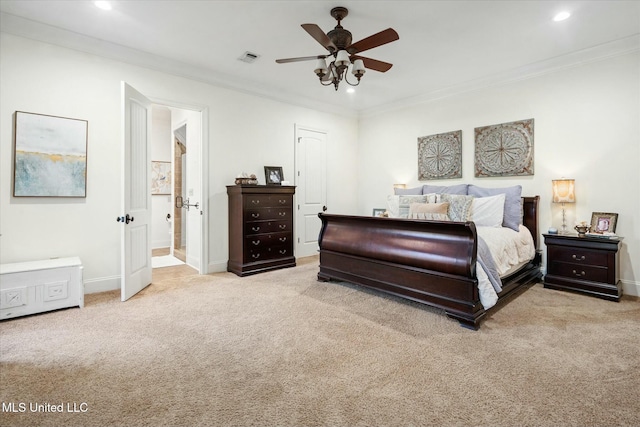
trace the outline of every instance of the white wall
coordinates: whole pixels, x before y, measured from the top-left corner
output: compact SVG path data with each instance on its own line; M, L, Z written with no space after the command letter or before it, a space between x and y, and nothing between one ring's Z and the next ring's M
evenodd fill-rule
M172 162L172 143L173 141L171 123L171 112L168 108L154 105L152 109L152 126L151 157L152 161ZM172 237L171 232L171 222L166 221L167 214L173 214L171 195L152 195L152 209L151 213L152 229L152 248L167 248L170 246Z
M120 215L121 169L121 81L125 81L154 100L166 100L169 105L195 105L207 109L208 134L204 142L208 145L208 193L203 201L209 230L208 271L225 271L228 254L228 230L226 185L231 185L239 171L255 172L264 184L263 165L282 165L286 179L294 178L294 125L298 124L326 130L328 134L328 205L333 212L355 213L357 209L355 171L358 133L357 120L285 104L128 64L7 34L0 33L0 205L0 262L4 263L78 255L84 263L84 280L88 292L119 287L120 263L120 225L115 218ZM84 119L89 121L87 197L83 199L12 198L12 119L16 110Z
M577 204L567 205L568 223L572 228L576 219L590 221L592 212L615 212L619 214L617 233L624 237L620 257L624 292L638 295L640 275L640 54L636 52L497 87L493 87L389 112L363 117L359 125L359 209L361 214L370 214L373 207L385 207L386 196L392 193L393 183L407 183L409 187L421 185L417 177L417 138L461 129L463 137L463 179L428 181L433 184L471 183L487 187L498 187L521 184L525 195L541 195L539 224L542 233L552 226L559 227L562 223L560 206L551 203L551 179L564 177L575 178ZM529 118L535 119L535 175L528 177L474 178L474 128Z

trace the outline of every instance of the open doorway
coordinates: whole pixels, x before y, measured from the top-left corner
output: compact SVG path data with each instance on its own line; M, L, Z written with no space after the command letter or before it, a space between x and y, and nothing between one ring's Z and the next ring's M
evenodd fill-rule
M202 144L200 112L161 105L152 105L152 130L151 147L152 169L152 265L156 274L160 268L185 265L198 272L201 266L201 253L202 181L200 162L200 154ZM165 173L159 173L157 169L162 169Z

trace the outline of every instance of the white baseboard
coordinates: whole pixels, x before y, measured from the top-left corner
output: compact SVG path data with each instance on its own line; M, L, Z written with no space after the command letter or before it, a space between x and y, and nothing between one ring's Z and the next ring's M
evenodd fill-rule
M116 290L120 290L120 283L121 279L120 276L113 276L111 277L107 277L101 278L91 279L84 281L84 293L89 294L109 291Z
M221 261L210 263L208 265L208 273L213 273L226 272L227 270L227 261L225 260L226 261Z
M619 282L621 282L623 290L623 295L625 295L636 296L636 297L640 296L640 282L636 282L628 280L622 280Z

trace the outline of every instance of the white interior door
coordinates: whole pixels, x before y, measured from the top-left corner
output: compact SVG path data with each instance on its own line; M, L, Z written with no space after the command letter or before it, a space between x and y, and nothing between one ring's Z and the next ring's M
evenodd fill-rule
M318 131L296 126L296 199L297 203L296 228L297 241L296 246L296 257L303 257L317 254L318 248L318 240L321 224L318 213L326 209L326 150L327 136L325 132Z
M145 97L126 83L122 81L122 121L123 125L122 144L122 192L121 215L118 219L121 224L121 300L125 301L130 298L151 283L152 272L151 257L151 189L150 158L151 102Z

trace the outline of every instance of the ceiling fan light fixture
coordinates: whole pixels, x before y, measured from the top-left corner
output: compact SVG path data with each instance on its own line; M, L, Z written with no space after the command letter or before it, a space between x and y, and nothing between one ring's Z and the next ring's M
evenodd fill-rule
M365 74L366 70L364 63L362 59L356 59L353 64L352 70L352 74L358 78L359 79Z
M327 72L328 70L326 62L327 61L323 58L318 58L316 66L314 70L315 73L320 77L324 76Z
M335 64L337 67L344 66L348 66L350 63L349 55L346 50L339 50L336 57Z
M347 16L348 10L344 7L334 7L331 11L331 16L339 22L334 29L326 33L317 25L307 23L300 26L330 53L324 55L277 59L278 64L294 62L317 60L314 72L319 78L320 83L324 86L333 86L337 92L339 84L343 81L352 86L358 86L367 69L371 69L381 72L386 72L391 68L392 64L369 58L360 57L359 53L400 39L397 32L390 27L352 44L352 34L341 25L342 19ZM355 82L349 81L349 67L356 80ZM329 61L324 60L329 57Z

